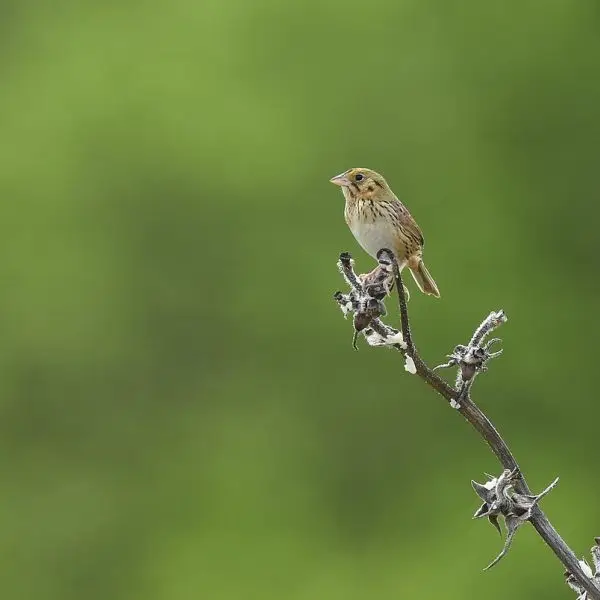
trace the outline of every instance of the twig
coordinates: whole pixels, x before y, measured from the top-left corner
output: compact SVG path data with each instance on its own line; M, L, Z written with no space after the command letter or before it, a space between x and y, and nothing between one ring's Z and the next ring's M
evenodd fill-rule
M444 367L459 366L456 388L452 387L435 373L420 357L412 336L403 280L390 251L383 250L378 254L379 268L384 270L392 257L394 279L398 297L401 325L401 336L381 321L378 315L372 318L363 332L371 345L392 345L413 360L416 374L449 402L485 440L505 470L504 475L511 478L509 489L516 491L504 494L502 501L493 502L484 510L480 509L475 516L487 516L497 527L497 515L504 516L509 530L504 550L491 566L504 556L519 524L528 520L562 563L568 572L568 582L579 587L589 600L600 600L600 586L595 579L586 574L576 556L560 536L538 505L539 499L552 488L554 483L541 494L534 496L508 446L492 423L471 398L470 391L477 374L485 370L487 361L499 355L501 351L490 353L489 348L498 340L494 339L482 346L484 340L489 333L507 320L503 311L493 312L478 327L467 346L457 346ZM353 289L349 295L337 293L336 298L342 309L358 311L362 316L360 303L365 292L361 283L353 273L351 256L346 253L340 257L340 270ZM378 339L369 338L373 331Z

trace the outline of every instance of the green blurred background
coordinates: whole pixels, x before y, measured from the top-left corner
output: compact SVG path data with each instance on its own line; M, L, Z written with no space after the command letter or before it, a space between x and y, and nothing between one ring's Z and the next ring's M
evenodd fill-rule
M0 70L1 260L0 597L12 600L185 600L431 598L575 598L563 584L562 567L530 527L523 528L509 557L489 574L481 571L501 548L501 540L488 524L469 519L479 503L468 482L499 466L468 425L418 379L405 373L399 355L380 349L351 350L351 324L343 320L330 294L343 286L334 266L339 250L353 251L363 272L374 264L356 245L342 218L343 196L327 180L349 166L367 166L383 172L425 230L427 262L443 293L440 301L414 293L410 306L415 336L425 358L436 364L493 309L505 308L510 320L501 332L506 352L477 383L475 396L509 441L535 490L561 475L561 484L543 503L554 524L580 556L600 532L597 381L598 159L600 140L600 12L596 0L569 0L448 3L444 0L324 0L286 3L269 0L133 1L90 3L9 0L2 4Z

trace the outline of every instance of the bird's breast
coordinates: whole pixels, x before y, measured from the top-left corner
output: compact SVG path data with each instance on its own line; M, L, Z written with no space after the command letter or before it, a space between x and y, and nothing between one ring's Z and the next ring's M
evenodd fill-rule
M346 207L346 220L349 227L354 236L365 251L376 259L378 251L384 248L388 248L398 255L398 233L391 220L374 214L366 216L362 214L360 210L352 210L351 207ZM402 260L404 257L400 255L399 259Z

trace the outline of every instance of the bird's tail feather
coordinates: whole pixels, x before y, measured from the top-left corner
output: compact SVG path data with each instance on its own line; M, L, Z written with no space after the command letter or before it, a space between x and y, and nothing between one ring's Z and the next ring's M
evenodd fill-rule
M411 268L411 272L414 279L421 292L438 297L440 297L440 293L437 285L427 269L423 261L421 260L415 269Z

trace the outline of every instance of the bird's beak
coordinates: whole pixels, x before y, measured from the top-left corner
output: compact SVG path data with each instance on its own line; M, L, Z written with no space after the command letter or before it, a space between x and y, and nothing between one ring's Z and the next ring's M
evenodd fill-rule
M342 174L336 176L330 179L330 182L341 187L349 187L351 184L351 182L346 175L346 173L342 173Z

